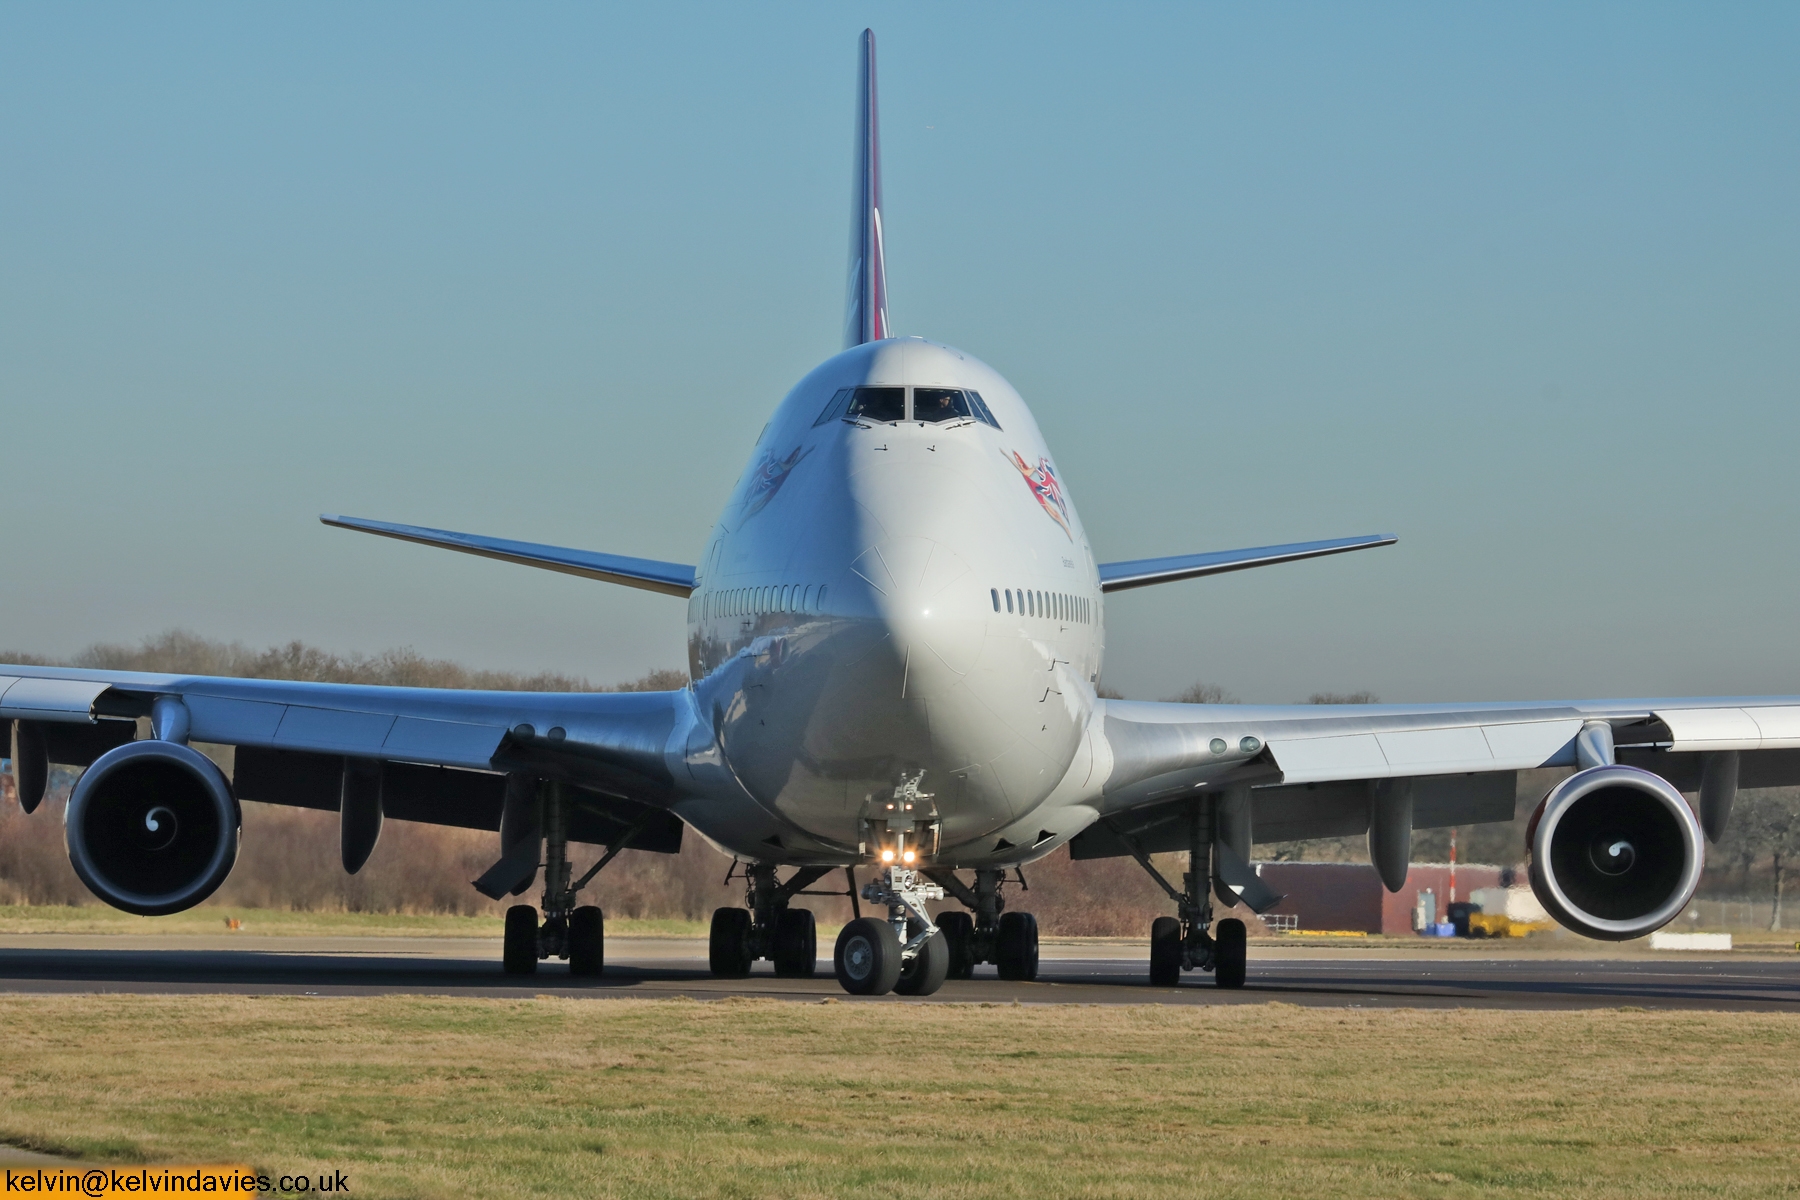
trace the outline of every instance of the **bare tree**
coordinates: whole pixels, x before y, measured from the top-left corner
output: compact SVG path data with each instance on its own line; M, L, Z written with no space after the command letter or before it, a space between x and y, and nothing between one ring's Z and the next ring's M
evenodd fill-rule
M1202 682L1196 682L1178 695L1167 699L1168 702L1193 704L1233 704L1239 702L1237 697L1218 685Z
M1358 704L1371 704L1380 702L1376 693L1367 690L1344 693L1328 692L1315 692L1308 697L1307 703L1317 705Z
M1800 854L1800 788L1749 789L1741 793L1731 815L1730 824L1721 849L1739 861L1752 862L1767 854L1771 863L1772 907L1769 930L1781 931L1785 873Z

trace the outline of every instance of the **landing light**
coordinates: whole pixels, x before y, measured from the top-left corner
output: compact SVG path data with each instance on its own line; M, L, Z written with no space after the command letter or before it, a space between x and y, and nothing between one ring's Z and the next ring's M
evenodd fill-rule
M881 853L881 860L885 863L890 863L894 861L895 856L893 851L889 849L884 849Z
M910 850L906 850L902 856L903 862L910 864L915 861L916 856L914 852Z

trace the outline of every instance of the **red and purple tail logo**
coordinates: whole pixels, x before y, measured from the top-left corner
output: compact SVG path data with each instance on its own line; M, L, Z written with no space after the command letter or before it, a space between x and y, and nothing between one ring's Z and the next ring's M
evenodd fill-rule
M1047 457L1041 457L1036 467L1031 466L1014 450L1009 459L1021 474L1027 486L1044 510L1063 530L1072 542L1066 503L1053 466Z

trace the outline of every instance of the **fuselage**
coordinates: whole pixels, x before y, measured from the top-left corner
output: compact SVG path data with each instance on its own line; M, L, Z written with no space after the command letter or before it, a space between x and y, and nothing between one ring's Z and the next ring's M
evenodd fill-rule
M838 354L807 375L778 406L704 549L689 607L689 661L698 720L711 731L721 779L756 806L753 820L704 801L684 806L682 816L736 855L789 861L853 861L868 857L874 830L902 783L918 780L921 837L929 824L935 859L951 865L1019 859L1060 831L1026 827L1082 757L1103 653L1103 606L1096 565L1072 501L1024 401L996 371L957 350L919 338L872 341Z

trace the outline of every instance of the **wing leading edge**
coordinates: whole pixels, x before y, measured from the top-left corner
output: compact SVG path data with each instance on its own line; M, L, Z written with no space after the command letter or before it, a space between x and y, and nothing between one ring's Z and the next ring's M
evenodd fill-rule
M491 772L534 768L602 787L612 785L635 800L666 804L677 791L665 754L671 734L692 721L688 692L550 693L414 688L0 665L0 721L21 720L72 730L118 731L117 741L131 741L135 718L150 716L161 698L177 698L185 711L185 736L197 741L303 754L328 755ZM92 757L69 762L86 766Z
M1800 697L1726 697L1447 705L1215 705L1106 701L1098 719L1112 765L1098 805L1102 815L1132 813L1153 824L1164 807L1186 804L1196 792L1246 787L1254 798L1256 841L1359 835L1369 827L1373 788L1408 779L1415 793L1413 827L1424 828L1513 819L1517 771L1581 766L1580 738L1591 726L1605 725L1616 761L1657 774L1683 792L1699 791L1708 756L1729 751L1741 759L1738 787L1800 785ZM1077 858L1125 852L1103 830L1073 846Z
M328 514L319 517L324 524L589 578L686 598L697 586L693 566L408 525Z

